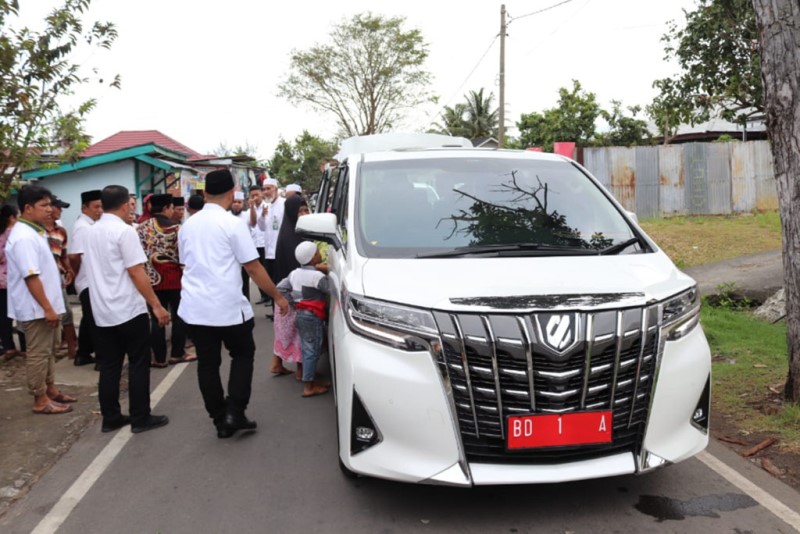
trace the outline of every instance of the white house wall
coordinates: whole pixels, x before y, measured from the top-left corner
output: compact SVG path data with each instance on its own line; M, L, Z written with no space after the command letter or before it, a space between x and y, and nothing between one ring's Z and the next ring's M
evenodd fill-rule
M135 193L134 160L123 160L80 170L46 177L33 181L49 189L52 193L71 205L70 208L64 209L62 215L62 223L71 235L73 225L80 213L81 204L80 197L81 192L90 190L101 189L109 185L120 185Z

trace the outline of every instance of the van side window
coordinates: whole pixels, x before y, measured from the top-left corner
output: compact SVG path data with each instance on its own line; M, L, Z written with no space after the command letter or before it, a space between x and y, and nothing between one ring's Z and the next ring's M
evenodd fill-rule
M340 186L335 201L335 212L337 216L339 228L343 245L346 245L347 241L347 224L349 213L348 193L349 185L349 177L345 167L342 171L343 175L339 182ZM346 246L343 246L344 250L346 251Z

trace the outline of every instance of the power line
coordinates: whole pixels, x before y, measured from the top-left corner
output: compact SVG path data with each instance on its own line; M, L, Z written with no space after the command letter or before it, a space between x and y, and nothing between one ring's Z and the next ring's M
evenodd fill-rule
M495 35L480 58L472 69L462 82L445 103L436 112L437 117L441 111L445 109L461 90L477 69L481 64L500 35ZM432 114L429 114L426 119L429 126L434 120L429 120Z
M558 3L536 11L517 17L509 17L509 24L514 21L544 12L555 8L568 3L573 0L565 0Z

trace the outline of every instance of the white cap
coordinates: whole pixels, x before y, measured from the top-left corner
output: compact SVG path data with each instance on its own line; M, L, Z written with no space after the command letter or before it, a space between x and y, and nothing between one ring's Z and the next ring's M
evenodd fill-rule
M278 187L278 183L276 179L272 178L266 178L263 182L263 186L271 185L272 186Z
M295 250L295 256L298 262L302 265L307 265L311 261L315 254L317 250L316 243L309 241L304 241L297 246Z
M292 192L301 193L302 191L302 187L298 184L291 184L286 187L286 191L288 192Z
M240 191L235 191L234 194L234 200L244 200L245 196L244 197L244 192Z

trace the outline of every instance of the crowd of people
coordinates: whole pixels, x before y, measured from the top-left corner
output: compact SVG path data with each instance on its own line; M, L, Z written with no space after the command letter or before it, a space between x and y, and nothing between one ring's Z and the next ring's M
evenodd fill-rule
M81 193L81 211L69 236L61 223L62 211L71 207L40 185L24 185L18 192L17 205L0 207L0 351L6 359L25 357L27 387L33 398L34 414L67 414L78 399L55 386L55 364L60 347L77 366L92 364L99 373L98 390L103 433L129 425L134 434L169 424L168 416L150 413L150 369L196 361L199 388L207 411L220 439L257 426L245 413L250 399L256 341L253 333L255 312L250 300L250 283L256 284L260 294L255 306L266 306L266 316L274 322L274 344L268 371L275 376L294 375L301 384L303 398L327 393L331 385L316 378L316 366L325 338L327 271L320 245L302 238L295 230L298 219L310 211L299 185L289 185L282 197L276 180L269 178L245 192L238 190L228 169L207 173L204 191L187 199L156 193L144 197L142 215L136 215L136 197L122 186L114 185ZM119 402L120 380L127 356L129 413L124 415ZM81 306L81 322L75 328L66 288L74 289ZM223 345L231 357L227 388L223 387L220 371Z

